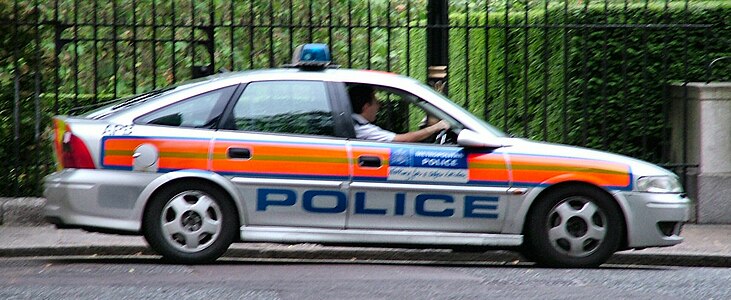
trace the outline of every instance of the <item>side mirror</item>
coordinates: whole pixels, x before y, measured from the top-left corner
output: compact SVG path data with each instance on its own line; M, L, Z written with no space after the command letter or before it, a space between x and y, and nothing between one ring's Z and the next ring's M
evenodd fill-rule
M488 138L468 129L464 129L459 132L457 139L458 145L465 147L471 147L494 148L499 148L503 147L508 146L495 139Z

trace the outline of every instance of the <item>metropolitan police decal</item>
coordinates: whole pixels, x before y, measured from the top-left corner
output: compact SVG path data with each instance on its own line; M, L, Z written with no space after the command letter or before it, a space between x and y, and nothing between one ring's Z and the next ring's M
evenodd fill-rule
M435 182L464 183L468 182L468 177L467 158L463 150L459 149L424 148L418 149L402 147L404 148L392 148L389 163L388 180L403 181Z

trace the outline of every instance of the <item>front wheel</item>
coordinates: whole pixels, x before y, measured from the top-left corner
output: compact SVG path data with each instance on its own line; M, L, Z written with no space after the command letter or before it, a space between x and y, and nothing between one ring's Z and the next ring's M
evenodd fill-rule
M186 184L181 182L172 184L153 197L145 212L144 219L144 235L151 247L165 258L173 262L191 264L211 262L221 256L234 240L237 225L235 209L228 196L219 189L204 183L190 183Z
M595 189L588 187L566 186L553 191L538 200L529 216L526 231L526 245L531 257L540 265L555 267L595 267L605 262L619 248L623 231L623 224L621 212L611 197Z

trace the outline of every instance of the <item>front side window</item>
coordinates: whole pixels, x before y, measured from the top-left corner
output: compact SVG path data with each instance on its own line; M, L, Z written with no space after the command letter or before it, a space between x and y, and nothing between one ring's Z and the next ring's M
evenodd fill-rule
M348 87L350 97L363 97L358 93L354 92L350 89L366 86L372 89L372 98L377 104L366 105L356 99L351 99L351 105L363 105L361 109L353 108L353 112L361 115L361 117L354 117L354 124L356 128L356 136L363 139L385 141L379 137L387 135L377 132L390 132L397 135L392 139L396 142L399 134L412 134L416 133L417 139L406 142L451 144L456 143L456 134L463 127L458 122L431 104L412 94L404 91L386 87L351 83ZM427 129L427 135L418 134L424 129L440 122L444 120L450 124L450 130L432 132ZM364 133L362 138L357 133L361 131L367 131L371 133ZM364 120L369 122L365 126L361 124ZM445 134L445 139L436 139Z
M334 136L334 120L325 83L318 81L264 81L262 82L253 82L248 85L233 108L233 121L236 130L263 132Z
M212 128L217 122L223 110L226 101L230 98L236 87L237 86L230 86L198 95L164 107L137 119L134 123L141 124L161 125L168 126L196 128Z

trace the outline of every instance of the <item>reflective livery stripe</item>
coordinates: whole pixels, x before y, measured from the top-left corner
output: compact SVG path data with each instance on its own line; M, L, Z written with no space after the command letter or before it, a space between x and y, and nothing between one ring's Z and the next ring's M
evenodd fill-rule
M261 177L348 180L353 169L353 181L433 183L507 187L512 186L521 187L544 186L568 180L581 180L611 189L628 190L632 188L632 177L629 165L598 160L524 154L508 154L510 167L505 161L505 154L498 152L483 152L430 146L416 147L397 145L386 147L359 142L352 143L352 162L347 155L345 144L298 143L259 141L218 140L214 142L211 166L208 165L208 152L210 141L206 139L153 138L109 136L102 139L102 168L131 170L133 163L132 156L136 148L143 144L152 144L159 150L159 172L183 169L198 169L209 170L226 175ZM435 180L426 180L422 177L395 177L392 170L405 169L452 172L463 170L464 182L453 182ZM228 148L242 148L250 150L251 158L245 159L228 157ZM380 158L380 167L360 166L358 160L364 156ZM445 164L431 169L423 163ZM420 152L428 153L424 161L418 161ZM457 157L452 162L450 157Z
M358 179L370 181L386 181L388 174L389 168L388 168L391 149L384 147L357 147L353 146L351 150L353 158L353 175L354 179ZM376 168L372 167L360 167L359 164L358 159L364 156L373 156L378 157L381 161L381 167Z
M54 136L53 143L53 148L55 153L54 157L57 171L61 171L63 168L62 162L63 152L63 139L65 134L68 130L66 123L61 119L57 118L53 118L53 126L55 131Z
M293 178L305 177L347 180L349 176L349 162L344 144L340 145L271 142L256 142L223 140L215 142L212 166L212 171L230 175L252 175L260 177L270 175L275 177L288 176ZM227 156L228 149L233 147L249 149L252 159L232 159Z
M507 187L525 187L546 186L565 181L584 181L611 189L626 190L632 190L632 177L630 167L626 164L598 160L570 158L558 156L545 156L525 154L505 154L501 152L491 152L463 150L467 153L468 179L463 185ZM374 147L357 145L353 147L354 181L397 182L403 181L389 179L389 173L394 164L389 165L388 159L394 160L393 152L403 147L396 146L390 147ZM358 165L357 158L362 155L377 156L384 161L381 168L365 168ZM440 147L424 146L424 151L439 151ZM509 157L510 167L505 160L505 156ZM425 181L421 183L440 183ZM443 182L450 185L455 183Z
M580 180L611 189L630 190L632 187L632 179L630 167L625 164L597 160L570 158L554 156L540 156L521 154L510 154L510 161L514 186L528 186L549 185L568 180Z
M509 186L510 178L507 166L506 165L504 155L500 153L488 153L474 152L467 155L468 162L470 183L477 183L485 185L489 185L503 187Z
M102 139L101 160L103 168L112 169L132 170L134 150L143 144L150 144L156 147L158 151L158 165L160 170L197 169L208 170L208 155L209 139L154 138L118 136L109 136Z
M410 150L408 155L412 162L405 164L400 161L398 151L402 151L409 146L397 145L389 147L361 142L355 142L352 148L353 158L353 181L388 182L407 182L458 185L492 186L509 187L510 178L504 155L500 153L464 150L456 147L445 147L429 145L417 146ZM440 181L439 178L431 180L394 180L389 178L394 168L399 168L404 165L409 165L417 170L422 168L429 172L439 171L448 172L463 169L465 173L464 181L460 182ZM376 156L382 160L381 168L362 167L357 164L359 156ZM423 159L434 160L438 163L443 162L447 164L430 168L427 161L425 166Z

